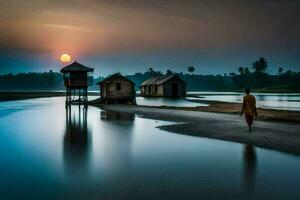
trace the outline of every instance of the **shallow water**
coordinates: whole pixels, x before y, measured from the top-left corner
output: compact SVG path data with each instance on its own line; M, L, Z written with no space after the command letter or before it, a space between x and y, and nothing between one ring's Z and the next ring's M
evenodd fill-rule
M187 100L186 98L166 98L158 97L148 98L140 97L136 97L136 101L138 105L153 106L166 106L185 107L189 107L204 106L208 106L208 104L192 102Z
M274 109L289 110L295 110L300 111L300 93L252 93L256 98L258 107ZM189 92L189 94L192 94L197 96L204 100L224 101L225 102L234 102L241 103L243 98L244 93L226 92Z
M86 110L75 105L67 112L64 106L64 98L56 97L21 101L5 102L0 103L0 199L7 199L176 199L199 199L203 198L218 199L238 198L283 199L299 199L300 193L300 157L278 152L235 143L176 134L171 133L160 130L157 126L168 125L173 123L140 118L140 117L124 113L107 112L91 106Z
M180 98L176 99L168 98L151 98L137 97L136 100L138 105L157 106L165 106L186 107L209 106L205 103L200 103L189 101L190 100L207 100L228 102L241 103L244 95L243 93L229 92L188 92L188 95L193 95L193 97ZM258 107L270 109L291 110L300 111L300 93L252 93L256 98Z

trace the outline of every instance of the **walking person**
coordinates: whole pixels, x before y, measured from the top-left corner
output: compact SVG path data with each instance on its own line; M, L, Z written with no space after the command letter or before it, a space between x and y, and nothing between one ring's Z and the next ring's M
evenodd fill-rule
M241 117L244 113L245 115L245 119L249 129L249 133L250 132L252 131L252 127L253 121L254 116L257 117L256 102L256 100L254 96L250 94L250 90L251 89L247 88L245 90L245 96L243 98L243 104L241 112Z

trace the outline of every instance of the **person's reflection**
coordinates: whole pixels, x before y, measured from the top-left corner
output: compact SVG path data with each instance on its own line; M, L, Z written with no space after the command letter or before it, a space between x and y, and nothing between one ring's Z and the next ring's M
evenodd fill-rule
M64 158L65 168L67 172L72 174L77 173L81 173L87 169L88 165L89 143L89 131L87 123L87 108L81 107L71 107L71 106L66 109L66 126L64 140Z
M255 150L252 145L247 144L245 145L244 154L244 187L248 194L252 194L254 191L255 185L256 167L256 155Z

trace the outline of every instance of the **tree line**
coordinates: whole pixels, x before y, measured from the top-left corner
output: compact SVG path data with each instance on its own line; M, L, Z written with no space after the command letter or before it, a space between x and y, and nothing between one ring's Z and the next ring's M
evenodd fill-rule
M187 91L199 91L203 90L210 91L240 91L247 87L259 91L270 91L287 92L300 91L300 72L294 72L289 70L285 71L283 67L278 67L278 74L269 74L266 72L268 68L268 63L265 58L260 58L248 67L238 67L237 72L233 72L228 74L208 75L194 74L197 69L193 66L187 66L187 73L179 72L174 72L169 69L164 73L150 68L145 72L140 72L130 75L126 75L126 77L136 83L136 89L138 90L141 83L149 78L165 74L175 74L177 75L187 82ZM0 75L0 90L64 90L62 73L54 72L50 70L49 72L39 73L24 73ZM96 83L105 77L96 77L94 81L94 85L88 89L93 90L97 90L99 89Z

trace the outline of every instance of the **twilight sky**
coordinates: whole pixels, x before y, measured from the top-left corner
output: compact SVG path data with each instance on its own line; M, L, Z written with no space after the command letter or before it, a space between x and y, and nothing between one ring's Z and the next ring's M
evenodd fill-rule
M0 73L58 70L64 65L59 61L60 54L67 53L75 59L85 65L95 67L95 74L104 76L114 72L121 72L127 74L146 70L150 67L163 71L167 69L186 72L189 65L195 65L196 73L207 74L225 73L236 71L239 66L248 66L261 56L265 57L269 62L269 72L275 73L279 67L300 71L300 1L294 0L229 0L225 1L172 0L48 0L0 0Z

